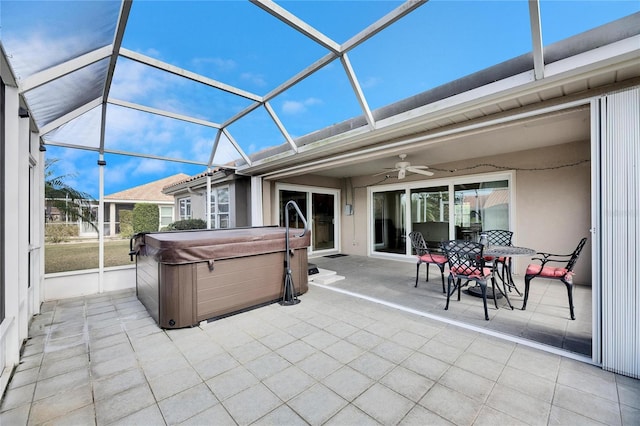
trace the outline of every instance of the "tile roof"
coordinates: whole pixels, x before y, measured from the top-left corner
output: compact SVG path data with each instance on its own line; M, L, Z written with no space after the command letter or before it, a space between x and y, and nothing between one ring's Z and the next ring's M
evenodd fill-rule
M189 178L189 175L182 173L174 175L122 191L105 196L105 200L129 200L134 201L163 202L169 202L173 201L174 197L162 193L162 189L166 186L175 184Z

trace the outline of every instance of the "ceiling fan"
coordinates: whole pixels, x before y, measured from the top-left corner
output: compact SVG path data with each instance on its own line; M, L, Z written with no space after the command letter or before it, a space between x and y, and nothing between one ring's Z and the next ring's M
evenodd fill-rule
M376 174L375 176L389 173L390 172L398 172L397 179L403 179L406 177L406 173L409 172L420 174L427 176L432 176L433 172L426 170L429 166L412 166L409 161L405 161L407 154L399 154L400 162L396 162L394 168L387 171Z

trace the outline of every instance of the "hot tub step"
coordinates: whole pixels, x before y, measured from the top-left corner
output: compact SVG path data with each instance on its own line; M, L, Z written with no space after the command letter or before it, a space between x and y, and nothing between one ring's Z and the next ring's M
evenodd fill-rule
M346 278L343 276L337 275L335 271L328 270L319 268L319 272L309 277L309 282L325 285L335 283L333 282L340 281Z

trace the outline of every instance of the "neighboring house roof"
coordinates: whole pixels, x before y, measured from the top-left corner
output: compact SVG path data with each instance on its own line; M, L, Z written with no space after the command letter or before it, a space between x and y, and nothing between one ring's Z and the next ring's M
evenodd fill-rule
M190 176L184 173L180 173L168 177L112 194L108 195L104 197L105 201L112 201L151 202L167 202L172 203L174 200L173 196L166 195L161 191L164 187L183 181Z
M194 189L199 187L206 186L208 172L204 172L193 176L187 176L181 180L174 181L163 187L161 191L172 199L174 194L190 189L188 188ZM210 176L214 183L226 180L230 177L233 178L234 169L226 169L218 167L212 170Z

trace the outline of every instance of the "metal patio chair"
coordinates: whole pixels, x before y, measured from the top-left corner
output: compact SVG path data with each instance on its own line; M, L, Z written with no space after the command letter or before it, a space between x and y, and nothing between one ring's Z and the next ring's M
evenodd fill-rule
M485 320L489 320L487 304L487 283L490 279L494 296L496 291L495 279L491 267L486 267L484 258L482 254L484 246L477 242L457 240L442 242L442 247L448 260L450 272L448 279L447 298L445 309L448 311L450 296L458 289L458 300L460 300L462 280L465 280L465 285L470 281L474 281L479 285L481 289L485 316ZM493 297L496 308L498 308L497 301L497 297ZM453 282L455 287L451 288Z
M511 259L507 257L499 257L495 258L491 256L485 256L485 262L489 262L490 266L493 267L506 289L507 287L510 292L513 287L520 296L521 294L517 287L516 287L511 275ZM512 246L512 242L513 232L506 230L488 230L482 232L487 235L488 245L507 246Z
M542 257L535 257L531 260L537 260L541 262L540 264L530 264L527 269L525 275L525 289L522 310L525 310L528 299L530 283L532 279L539 277L543 278L559 280L566 285L567 290L571 319L575 320L573 297L572 291L573 287L572 278L574 274L573 269L588 238L582 238L573 253L563 255L540 252L536 254ZM555 263L561 263L565 265L556 267L546 265L550 262Z
M441 271L442 287L443 294L445 292L444 273L444 269L448 259L443 255L430 252L421 232L415 231L409 233L409 237L411 241L413 249L417 257L416 281L415 286L416 288L418 284L419 270L422 263L426 264L426 281L429 282L429 268L430 264L436 264Z

